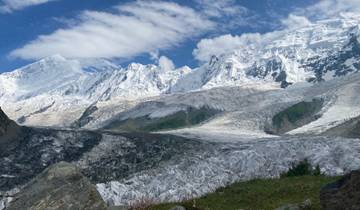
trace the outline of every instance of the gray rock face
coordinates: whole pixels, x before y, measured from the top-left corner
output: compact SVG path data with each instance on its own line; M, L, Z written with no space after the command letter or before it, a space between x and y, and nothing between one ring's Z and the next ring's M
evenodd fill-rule
M359 210L360 208L360 170L354 171L349 174L344 176L343 178L336 182L328 185L323 188L320 193L320 201L321 205L324 210L333 210L337 209L348 210Z
M18 142L18 141L15 140L18 139L22 132L20 131L23 129L14 122L10 120L0 108L0 153L3 153L4 149L8 149L13 148L17 146Z
M104 182L125 178L137 172L155 167L162 163L167 161L175 156L183 156L185 152L200 150L203 146L197 141L187 141L185 138L168 135L144 134L120 134L104 133L92 131L61 130L37 128L20 127L8 119L3 112L1 122L7 123L0 123L2 127L9 124L13 126L16 134L14 138L6 139L0 136L0 179L0 191L6 192L17 187L21 187L40 173L47 167L61 161L71 162L78 166L83 174L90 179L93 183ZM8 136L9 129L3 129L7 135ZM0 199L3 197L0 193Z
M95 188L88 179L84 177L76 167L66 162L61 162L50 167L40 174L34 179L18 194L15 197L8 208L8 210L29 209L40 209L44 210L51 209L78 210L82 209L93 210L100 210L108 208Z
M292 84L292 83L287 82L287 76L285 66L281 59L277 57L272 58L274 59L269 60L264 63L255 63L246 74L249 76L265 79L270 74L274 81L280 83L282 88L286 88L288 86Z
M352 34L348 43L341 50L330 55L324 58L319 59L318 56L308 60L304 66L307 70L314 71L316 78L314 81L324 81L324 75L328 72L334 72L334 77L338 77L346 75L354 72L358 72L360 68L360 64L359 60L360 56L360 44L357 39L356 35ZM355 61L352 65L347 65L347 61L351 59Z
M6 132L8 127L11 122L9 119L1 109L0 107L0 135L1 137L5 135Z
M0 147L0 159L4 161L0 161L0 191L7 191L17 187L25 184L41 172L47 167L55 163L62 161L70 162L78 160L82 154L98 144L101 139L101 135L94 132L66 131L47 129L29 128L23 127L18 137L4 141L8 143L4 147ZM2 138L0 142L4 142Z
M323 133L326 135L331 136L340 136L348 138L359 138L360 136L360 117L355 117L345 122L330 129Z

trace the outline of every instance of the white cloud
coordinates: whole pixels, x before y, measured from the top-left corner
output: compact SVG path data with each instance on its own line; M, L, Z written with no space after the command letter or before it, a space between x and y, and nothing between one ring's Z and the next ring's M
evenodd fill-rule
M199 41L196 48L193 52L193 56L200 62L208 62L210 58L214 55L218 56L227 53L234 52L232 51L237 50L244 49L242 50L259 48L273 38L278 36L288 29L295 30L296 28L306 26L312 24L306 17L302 16L297 16L290 13L289 17L281 21L284 27L284 30L278 31L269 32L264 34L256 33L245 33L241 35L232 35L228 34L208 39L203 39Z
M283 25L287 28L296 28L308 26L312 24L310 20L306 17L304 16L300 16L292 14L290 14L287 18L281 21Z
M216 55L220 55L225 53L230 52L236 49L239 49L247 47L252 47L249 45L260 44L263 36L257 33L252 34L244 34L240 36L235 36L228 34L217 37L210 39L203 39L197 44L197 48L193 52L194 57L198 60L203 62L207 62L211 56Z
M150 57L153 61L158 62L159 58L159 51L157 50L155 51L149 52L149 55Z
M60 54L66 57L75 58L129 58L138 54L151 52L172 47L178 44L188 38L195 36L213 28L216 25L211 21L200 15L194 10L188 7L181 6L175 3L156 1L139 1L116 7L116 12L112 13L89 11L84 12L79 19L79 23L75 26L72 26L68 29L60 29L49 35L43 35L22 47L11 52L11 56L27 59L36 59L48 56L54 54Z
M175 68L175 66L172 60L171 61L168 57L164 56L161 56L158 61L158 66L159 64L160 68L166 71L174 70Z
M251 10L243 6L236 0L194 0L197 4L200 12L204 15L217 22L219 26L218 31L224 31L241 26L245 26L249 27L256 28L260 25L264 24L264 21L261 17Z
M9 13L15 10L20 10L30 6L33 6L42 4L55 0L1 0L0 3L0 13Z
M263 34L254 33L244 34L238 36L234 36L229 34L207 39L203 39L199 41L196 48L193 52L194 57L201 62L207 62L212 55L219 55L241 49L250 48L255 48L256 50L257 45L263 45L274 36L281 36L282 32L289 30L296 30L296 28L307 26L312 24L312 22L320 19L333 18L339 15L347 15L344 13L360 13L360 4L359 0L321 0L318 2L303 9L297 9L286 18L280 21L284 27L282 31L275 31Z
M319 2L315 4L303 9L300 9L294 13L302 15L309 17L307 18L312 18L321 19L336 16L340 13L349 12L360 12L360 4L359 0L320 0Z
M152 51L154 52L149 52L150 57L155 63L156 64L162 69L166 71L170 70L174 70L175 68L175 66L172 60L165 56L161 56L159 55L159 51Z
M249 10L241 5L237 4L235 0L220 0L222 1L216 0L195 0L195 1L199 6L204 14L208 15L207 16L220 18L224 16L232 16L239 15L239 14L243 15L249 12Z

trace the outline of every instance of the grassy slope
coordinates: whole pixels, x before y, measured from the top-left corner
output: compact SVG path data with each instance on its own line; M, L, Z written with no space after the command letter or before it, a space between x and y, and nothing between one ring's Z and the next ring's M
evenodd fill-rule
M252 180L252 181L236 183L224 188L221 188L216 191L196 200L196 204L197 208L192 208L193 201L181 203L178 204L184 206L189 210L205 209L214 210L236 210L240 209L247 210L272 210L286 204L301 203L307 199L311 199L312 205L312 209L316 210L320 209L319 198L319 192L322 186L323 186L338 179L338 177L312 176L303 176L299 177L290 177L278 179ZM167 210L177 204L163 204L150 208L153 210Z
M306 102L304 101L296 104L280 112L273 117L272 121L273 129L273 133L282 134L287 132L293 129L300 127L313 121L319 117L315 114L321 110L323 104L323 100L319 99L314 99L310 102Z
M193 108L189 108L184 111L180 111L170 115L160 118L150 118L146 116L133 119L129 119L122 121L114 123L106 128L107 129L115 131L121 131L125 132L129 131L136 132L150 132L166 130L181 128L198 124L209 119L219 112L219 111L204 107L199 109Z

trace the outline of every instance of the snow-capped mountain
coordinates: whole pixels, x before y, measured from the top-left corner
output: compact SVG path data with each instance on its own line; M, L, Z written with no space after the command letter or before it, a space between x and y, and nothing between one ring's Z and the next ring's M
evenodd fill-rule
M142 101L165 95L177 93L184 93L226 86L253 86L264 87L276 85L283 88L299 82L318 82L360 71L360 54L359 31L360 15L346 13L332 19L321 20L299 28L292 28L273 32L261 35L257 34L244 35L240 38L244 44L237 49L218 56L214 56L206 63L195 69L184 67L173 70L154 65L131 64L125 68L105 60L83 60L67 59L59 55L52 56L11 72L0 74L0 104L10 117L23 124L33 125L68 126L81 117L84 112L90 107L96 105L97 109L102 109L110 110L104 120L117 113L132 107ZM57 113L67 113L62 116Z
M105 100L114 97L121 97L132 98L158 95L168 91L170 86L180 77L188 72L189 68L183 68L175 71L168 71L157 66L153 65L130 64L126 69L122 68L106 60L97 60L95 66L82 61L66 59L59 55L55 55L8 73L1 74L0 79L0 88L2 97L14 101L18 101L44 94L59 95L65 97L67 96L80 97L91 100Z
M265 81L270 82L274 81L280 83L282 87L286 87L291 84L299 82L328 80L334 77L345 75L350 72L357 72L359 69L357 58L359 57L358 43L360 15L350 14L343 14L335 19L322 20L307 26L268 33L262 35L258 34L244 35L240 38L244 45L240 48L217 57L213 55L208 64L202 66L185 77L177 85L179 90L185 86L180 83L186 83L188 79L193 82L191 88L209 88L223 86L241 85Z
M130 64L127 68L123 68L108 61L104 60L97 60L92 62L67 59L59 55L55 55L8 73L4 73L0 75L0 105L4 107L11 117L21 123L26 123L26 119L32 116L42 114L48 111L55 114L59 112L75 112L74 118L64 124L69 123L81 114L86 107L97 102L111 100L128 101L155 96L169 92L172 85L176 83L179 78L191 71L187 66L176 70L168 70L154 65ZM44 125L63 125L61 120L67 120L53 116L52 122L47 121ZM39 121L44 121L42 117Z

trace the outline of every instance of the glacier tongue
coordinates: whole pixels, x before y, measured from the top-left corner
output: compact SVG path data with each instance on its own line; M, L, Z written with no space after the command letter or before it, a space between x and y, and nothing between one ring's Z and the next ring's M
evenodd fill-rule
M97 188L105 201L112 205L127 205L145 198L159 202L174 202L200 196L213 191L218 188L237 181L242 181L257 178L266 178L278 177L280 173L285 171L290 167L292 163L308 158L311 163L315 165L319 164L321 171L329 175L339 175L349 171L360 168L360 145L357 139L328 138L324 137L304 137L299 136L295 137L273 138L247 141L245 138L242 143L229 143L205 144L202 150L194 152L188 151L184 155L171 160L167 163L155 168L145 171L140 172L127 179L97 184Z

